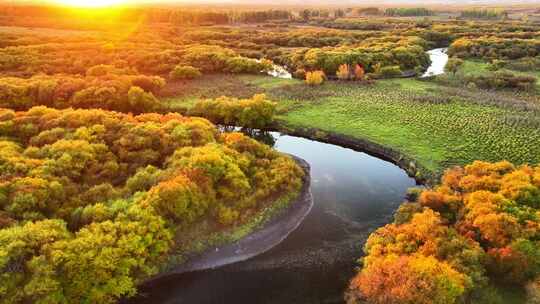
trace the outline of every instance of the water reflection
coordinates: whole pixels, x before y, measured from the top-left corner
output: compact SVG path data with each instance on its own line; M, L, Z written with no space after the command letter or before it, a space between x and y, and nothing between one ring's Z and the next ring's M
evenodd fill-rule
M366 154L337 146L275 133L256 132L251 135L267 139L269 135L279 151L296 155L308 161L312 168L312 190L315 202L314 208L299 228L282 243L268 252L250 260L214 270L175 277L143 289L145 296L128 301L132 303L231 303L237 304L269 303L342 303L344 290L353 274L357 259L361 256L363 244L370 232L390 221L393 211L399 206L407 189L415 184L414 180L408 177L405 172L394 165Z

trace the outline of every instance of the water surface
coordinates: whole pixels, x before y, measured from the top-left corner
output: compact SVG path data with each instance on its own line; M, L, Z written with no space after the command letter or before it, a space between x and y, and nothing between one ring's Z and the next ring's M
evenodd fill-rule
M370 232L390 221L392 214L402 201L407 188L414 186L415 182L403 170L392 164L363 153L340 147L300 138L272 133L276 149L303 158L311 165L312 189L315 204L311 212L297 230L282 243L268 252L250 260L214 270L172 277L142 290L146 295L128 302L131 303L223 303L240 304L331 303L343 303L343 293L354 272L356 261L362 254L362 247Z
M448 48L437 48L439 49L434 49L427 52L429 55L432 63L425 73L422 77L427 77L439 75L446 73L444 69L449 59L447 52Z

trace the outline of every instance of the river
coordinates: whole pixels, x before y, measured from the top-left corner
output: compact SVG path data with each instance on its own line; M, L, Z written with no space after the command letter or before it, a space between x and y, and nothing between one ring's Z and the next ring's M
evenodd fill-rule
M402 201L407 189L415 185L415 181L402 170L393 164L361 152L302 138L271 133L277 150L295 155L304 159L311 165L312 189L315 204L311 212L298 229L279 245L266 253L249 260L214 270L176 276L158 282L151 287L142 288L141 295L127 303L196 303L267 304L300 303L343 303L343 294L354 272L356 261L362 254L362 247L368 235L375 229L389 222L393 213Z
M427 70L421 77L428 77L440 75L445 73L445 67L449 59L447 52L448 48L436 48L438 49L433 49L427 52L430 57L431 62L432 62L430 66Z
M431 61L431 64L426 71L421 77L430 77L440 75L445 73L445 67L449 59L447 52L448 48L436 48L438 49L433 49L426 52L429 56ZM274 65L272 70L267 73L269 75L277 78L292 79L292 73L288 72L286 68L278 65Z

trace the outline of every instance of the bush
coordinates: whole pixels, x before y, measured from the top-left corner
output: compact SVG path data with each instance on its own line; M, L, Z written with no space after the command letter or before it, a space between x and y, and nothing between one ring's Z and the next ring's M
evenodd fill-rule
M347 64L344 64L340 65L338 70L336 73L337 78L340 80L350 80L352 75L349 67Z
M270 61L265 59L261 60L257 60L243 57L235 57L228 60L227 65L224 71L232 73L244 73L255 74L270 71L274 64Z
M216 123L239 126L249 128L264 128L268 126L272 123L275 112L276 104L268 100L264 94L254 95L251 99L241 99L222 97L216 99L204 100L199 100L189 112L190 115L199 116L204 117Z
M445 71L450 72L448 73L456 74L460 67L463 66L464 62L463 60L458 58L453 57L449 59L445 67Z
M287 65L294 69L302 69L314 71L319 70L323 71L327 75L336 75L341 65L345 64L349 65L349 70L358 64L362 66L366 72L377 72L376 65L387 66L397 65L402 69L410 70L420 67L427 67L429 64L429 56L424 52L428 42L416 36L400 37L388 36L390 37L372 37L364 41L360 41L352 46L346 45L318 48L311 48L307 50L299 50L291 53L288 58Z
M402 75L402 72L399 66L385 66L380 69L380 75L385 78L387 78L398 77Z
M311 86L315 86L323 84L325 80L325 76L324 72L320 71L314 71L310 72L307 72L305 81L306 83L307 84Z
M522 90L530 90L534 88L538 79L533 76L527 76L517 75L511 72L507 71L498 71L491 73L482 75L470 76L466 77L466 81L470 83L474 83L477 87L485 89L504 89L506 88Z
M540 58L536 57L525 57L518 60L512 61L505 61L503 67L505 67L512 70L523 71L535 71L540 70Z
M517 60L529 57L536 57L540 52L540 42L535 39L510 38L491 36L489 37L465 37L457 39L450 45L448 52L449 56L457 56L461 58L480 58L487 61L496 59L501 60Z
M134 76L131 81L132 85L135 86L142 88L144 91L149 92L155 94L159 92L165 85L166 83L164 79L160 77L155 77L157 76L152 77L143 75L137 75L139 76Z
M185 176L180 175L171 180L162 182L152 188L148 193L148 197L144 203L153 207L159 215L174 222L179 223L183 225L187 225L192 223L207 212L211 198L206 196L199 187L195 183Z
M303 69L298 69L293 73L293 77L297 79L300 79L305 80L306 78L306 71Z
M537 280L532 281L526 285L527 297L527 304L540 304L540 279L535 279Z
M363 67L357 64L355 67L354 72L354 74L355 80L360 81L364 80L366 75L365 76L365 71Z
M197 78L202 76L202 74L199 69L195 68L191 66L176 66L171 72L169 76L172 79L177 80L192 79Z
M154 112L160 108L160 102L155 97L152 93L146 92L141 88L136 86L132 86L128 92L128 98L129 106L125 111L131 111L135 113Z
M105 65L101 65L93 66L86 71L86 75L88 76L99 77L105 76L109 74L114 74L114 73L117 69L113 66L109 65Z

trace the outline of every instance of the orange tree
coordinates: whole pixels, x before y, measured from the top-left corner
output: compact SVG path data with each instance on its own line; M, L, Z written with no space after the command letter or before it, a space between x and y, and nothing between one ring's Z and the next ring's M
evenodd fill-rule
M351 298L355 301L363 298L369 303L455 303L465 300L481 300L493 303L497 296L488 292L490 283L528 284L531 294L535 295L535 285L540 275L540 167L523 166L517 167L508 162L490 163L477 161L465 167L448 170L437 187L412 193L411 201L402 205L396 215L395 222L379 229L371 235L365 247L364 267L351 283Z

